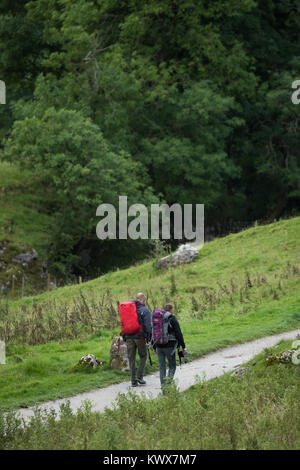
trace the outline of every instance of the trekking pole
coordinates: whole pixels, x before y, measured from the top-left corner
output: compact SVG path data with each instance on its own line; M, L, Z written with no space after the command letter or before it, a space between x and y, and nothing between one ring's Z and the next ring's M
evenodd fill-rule
M148 349L148 354L150 365L151 367L153 363L152 362L152 361L150 353L150 346L146 349Z

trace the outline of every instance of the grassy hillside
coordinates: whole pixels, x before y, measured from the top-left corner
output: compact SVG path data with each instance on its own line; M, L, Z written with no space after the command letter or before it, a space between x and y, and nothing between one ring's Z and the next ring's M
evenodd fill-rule
M55 421L51 412L36 413L35 417L24 430L21 426L20 421L11 415L4 435L4 417L0 415L0 449L96 449L125 450L146 449L151 450L200 449L300 449L300 401L299 392L300 366L291 363L267 365L266 358L272 353L279 353L291 348L291 341L282 341L274 348L266 350L249 362L247 371L240 377L232 377L229 373L205 383L201 382L180 394L174 387L166 395L154 400L146 400L142 397L121 395L116 410L108 410L103 414L91 413L87 402L75 415L67 405L63 407L60 421Z
M39 179L27 170L21 170L12 164L5 162L0 162L0 241L8 238L14 244L25 243L35 248L41 256L45 255L45 250L47 243L47 226L51 217L42 213L43 202L47 200L47 192L45 187L41 188ZM13 220L13 224L9 223Z
M110 367L109 350L112 336L120 331L117 309L117 301L134 297L137 291L145 291L148 295L150 309L168 300L176 304L176 315L180 320L186 343L192 359L198 357L204 353L228 345L299 327L300 323L299 266L299 247L300 217L261 227L256 227L206 244L200 252L199 259L192 264L161 272L156 269L154 260L120 271L110 273L90 282L81 285L65 287L48 293L14 302L0 303L0 336L7 340L8 365L0 368L0 403L2 407L14 407L66 396L119 381L129 380L129 373L112 371ZM92 373L74 368L81 356L88 353L94 354L105 363L102 368ZM153 370L158 368L155 357Z
M6 294L11 295L11 287L12 277L15 276L15 297L19 296L21 291L21 278L25 275L24 293L38 292L45 288L47 282L41 279L42 268L41 263L45 257L48 240L48 227L52 216L45 213L44 203L50 197L46 187L42 186L38 177L29 171L21 170L15 166L6 162L0 162L0 287L4 286ZM31 249L35 249L39 256L39 260L25 267L14 262L14 257Z
M65 303L70 302L82 292L89 299L102 293L109 289L112 299L121 300L134 296L139 291L147 292L149 303L162 302L167 297L172 283L178 309L184 314L191 311L191 300L192 296L196 297L204 292L220 291L225 295L224 285L231 291L245 286L247 271L253 280L259 275L270 279L279 278L290 262L290 270L299 268L300 258L300 216L264 226L259 226L207 243L200 251L200 256L191 265L185 265L165 271L158 271L155 266L155 260L139 264L126 269L109 273L91 281L82 284L63 287L51 292L46 292L37 296L27 298L15 303L15 308L22 305L28 306L33 304L52 301Z

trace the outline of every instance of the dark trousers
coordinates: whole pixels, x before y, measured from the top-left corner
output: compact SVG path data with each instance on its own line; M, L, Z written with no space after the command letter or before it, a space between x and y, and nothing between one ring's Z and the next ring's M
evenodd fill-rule
M165 381L166 373L166 358L168 361L169 371L168 376L169 380L171 380L175 374L176 368L176 348L174 352L174 346L165 348L167 347L162 348L158 347L156 348L158 357L159 368L160 374L160 379L161 385L164 385Z
M137 378L142 380L143 376L147 358L147 350L146 345L144 339L133 339L129 338L126 339L127 351L129 363L131 374L131 379L132 383L136 382ZM140 360L137 373L136 372L136 351L138 351L139 356Z

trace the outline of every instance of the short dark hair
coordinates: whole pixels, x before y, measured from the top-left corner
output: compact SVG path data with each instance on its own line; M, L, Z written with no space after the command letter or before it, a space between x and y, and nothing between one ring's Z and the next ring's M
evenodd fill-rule
M164 310L167 311L171 311L173 309L173 305L171 304L167 304L164 306Z

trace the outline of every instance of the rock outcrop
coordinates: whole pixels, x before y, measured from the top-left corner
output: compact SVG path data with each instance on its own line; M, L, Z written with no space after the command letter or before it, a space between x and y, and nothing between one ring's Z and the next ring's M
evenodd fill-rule
M286 351L285 351L280 354L273 354L267 357L266 360L267 365L270 365L277 362L278 363L288 363L292 361L292 359L294 352L293 350L288 350Z
M165 269L172 266L176 266L182 264L187 264L193 261L195 257L199 256L199 253L197 249L193 247L189 244L185 244L179 246L178 250L173 254L162 258L158 261L158 266L157 264L158 269Z
M235 371L230 375L233 377L238 377L242 376L246 373L249 368L250 367L244 367L240 368Z
M22 253L21 253L16 256L12 259L13 262L21 264L24 268L25 267L33 261L37 260L38 258L38 253L33 249L30 250L26 252Z
M117 336L113 338L110 350L111 360L111 368L126 371L124 370L129 370L129 363L127 353L127 348L125 343L122 337Z
M14 294L16 298L22 295L32 295L47 288L47 283L48 273L47 268L43 267L43 260L41 260L37 251L31 246L25 243L14 242L8 238L0 241L0 293L6 294L12 290L13 283L14 281Z
M87 365L94 368L101 366L102 364L93 354L89 354L84 356L79 360L78 364L83 365Z

